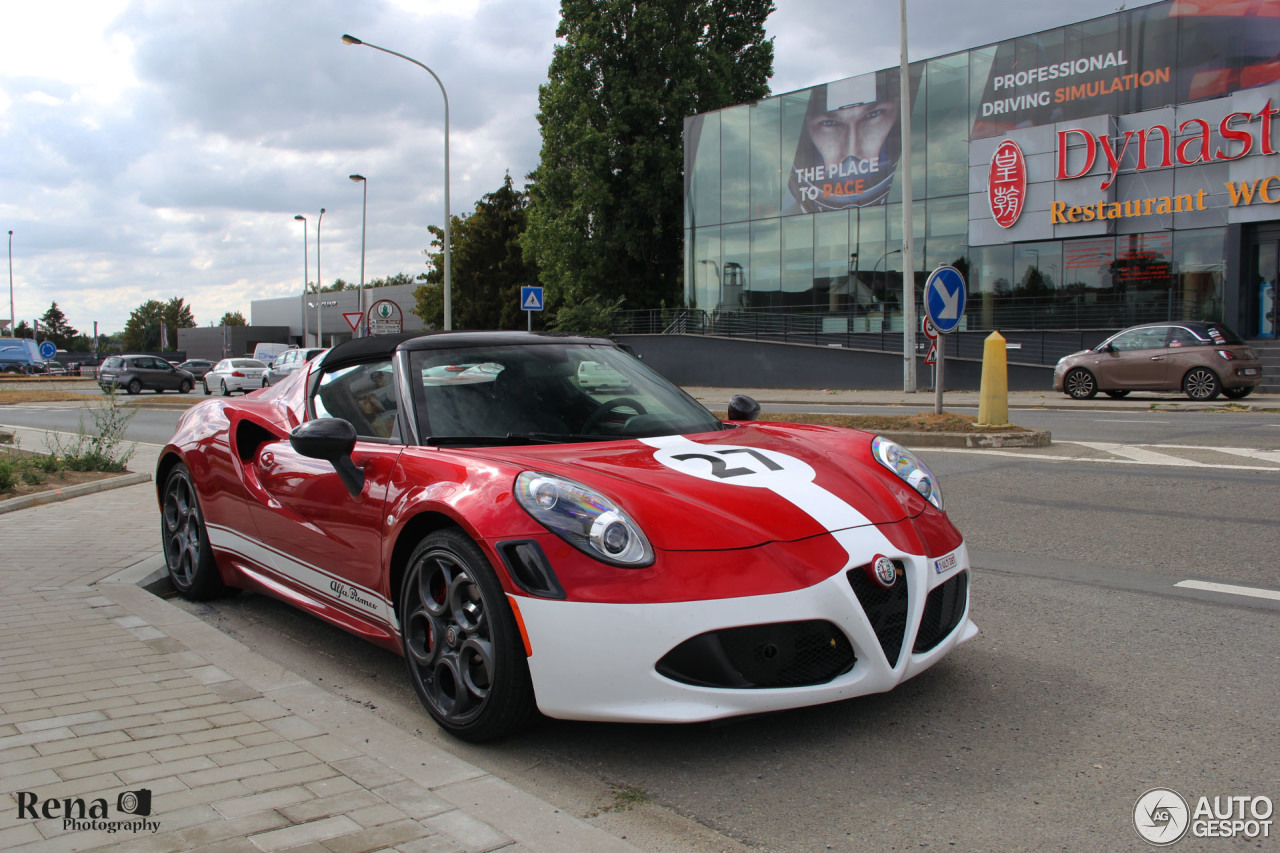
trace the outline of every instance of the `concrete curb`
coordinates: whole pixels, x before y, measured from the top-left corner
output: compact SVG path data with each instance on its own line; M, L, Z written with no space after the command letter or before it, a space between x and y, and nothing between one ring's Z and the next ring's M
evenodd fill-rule
M885 431L878 434L909 447L988 448L1013 448L1046 447L1051 445L1051 433L1046 430L1030 430L1028 431L980 433L936 432L901 432Z
M35 506L67 500L108 490L140 484L151 481L151 475L147 473L133 473L98 481L70 486L60 489L53 489L0 501L0 514L16 511Z

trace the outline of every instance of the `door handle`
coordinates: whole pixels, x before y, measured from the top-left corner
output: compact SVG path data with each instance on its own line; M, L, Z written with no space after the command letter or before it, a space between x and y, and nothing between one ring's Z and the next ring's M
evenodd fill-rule
M1164 357L1162 356L1154 356L1149 358L1151 359L1149 360L1155 361L1159 361L1164 359Z

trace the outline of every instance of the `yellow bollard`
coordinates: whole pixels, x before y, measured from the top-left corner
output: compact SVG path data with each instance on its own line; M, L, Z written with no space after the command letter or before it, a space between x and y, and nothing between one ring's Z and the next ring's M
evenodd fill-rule
M982 426L1008 426L1008 387L1006 339L996 330L985 340L979 405L978 424Z

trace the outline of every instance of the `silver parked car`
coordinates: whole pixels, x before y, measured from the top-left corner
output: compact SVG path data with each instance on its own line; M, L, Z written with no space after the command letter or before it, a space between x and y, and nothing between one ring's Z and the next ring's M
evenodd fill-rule
M324 348L294 348L279 354L271 364L263 378L263 387L274 385L303 367L309 361L316 356L326 351Z

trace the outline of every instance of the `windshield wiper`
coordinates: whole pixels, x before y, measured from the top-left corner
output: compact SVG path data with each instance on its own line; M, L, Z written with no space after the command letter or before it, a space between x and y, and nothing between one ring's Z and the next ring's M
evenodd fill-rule
M519 435L510 434L506 435L446 435L430 436L424 439L423 443L430 446L489 445L505 446L514 445L523 445L539 443Z
M573 434L564 434L541 432L528 432L526 433L509 433L507 437L515 439L527 439L530 443L549 444L580 442L597 442L615 440L627 437L619 436L614 437L601 435Z
M434 446L463 446L467 445L486 446L517 446L539 444L554 444L591 441L606 441L611 439L606 436L575 434L562 434L531 432L527 433L508 433L504 435L449 435L429 436L424 440L424 444Z

